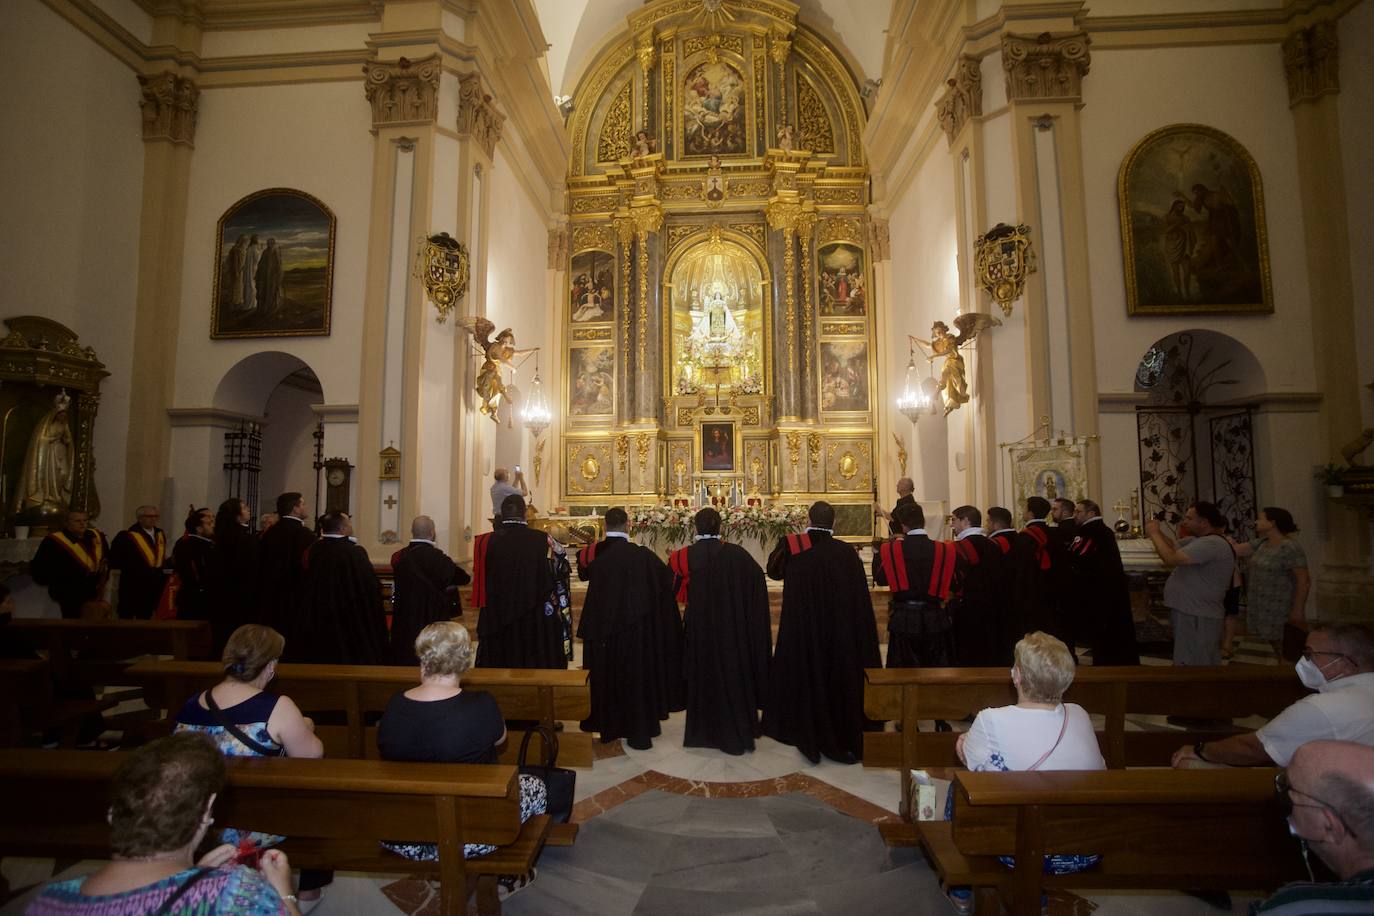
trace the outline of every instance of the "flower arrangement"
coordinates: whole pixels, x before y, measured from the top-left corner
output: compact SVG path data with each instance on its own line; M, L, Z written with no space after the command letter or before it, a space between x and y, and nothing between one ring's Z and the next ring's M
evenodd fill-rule
M769 506L732 506L722 511L722 536L725 540L738 542L748 538L756 539L766 546L773 541L803 528L807 520L806 509L800 506L773 505ZM631 535L642 538L650 547L657 549L660 543L670 546L690 541L695 534L694 519L698 508L654 505L633 508L629 514L629 527Z

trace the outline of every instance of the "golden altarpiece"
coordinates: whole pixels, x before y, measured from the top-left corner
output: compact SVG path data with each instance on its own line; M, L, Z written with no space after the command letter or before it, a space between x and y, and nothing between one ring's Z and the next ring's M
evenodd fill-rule
M561 317L565 356L560 480L562 501L583 511L614 503L701 502L706 494L725 494L731 503L767 497L800 504L822 496L836 505L838 534L867 538L872 530L877 375L867 218L867 172L862 149L863 111L852 72L820 36L797 22L797 6L781 0L662 0L631 15L627 37L606 49L584 75L574 97L569 193L568 284Z

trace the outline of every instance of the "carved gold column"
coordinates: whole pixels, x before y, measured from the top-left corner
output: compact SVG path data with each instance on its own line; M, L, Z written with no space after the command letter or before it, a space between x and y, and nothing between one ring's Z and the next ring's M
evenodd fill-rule
M769 159L768 166L772 174L773 193L765 209L765 214L769 228L780 232L782 237L784 326L782 342L783 356L786 368L783 381L790 394L790 404L784 408L784 415L797 416L801 408L797 403L798 381L796 373L797 326L795 249L798 225L801 216L802 206L797 177L804 165L804 157L789 156L781 159Z
M814 210L803 209L798 216L797 233L800 244L802 276L801 314L803 363L802 386L803 414L809 419L817 418L817 412L815 401L816 381L813 369L813 352L815 348L814 323L815 319L814 284L812 277L812 240L817 217Z
M144 151L142 207L139 228L139 252L130 397L139 408L130 412L123 500L126 509L144 503L160 502L163 482L169 475L171 435L167 408L172 407L182 286L189 175L197 117L199 89L192 77L171 70L138 76Z
M1093 365L1095 356L1081 129L1082 81L1090 66L1088 33L1080 31L1031 35L1004 34L1000 43L1011 119L1018 217L1043 234L1045 207L1058 207L1060 217L1064 302L1069 349L1076 365ZM1051 416L1054 428L1071 430L1074 435L1095 437L1098 430L1097 382L1094 372L1074 372L1068 381L1071 422L1053 416L1052 353L1048 329L1048 308L1061 306L1046 299L1046 268L1028 283L1023 301L1027 335L1028 379L1027 429L1034 429L1041 416ZM1100 492L1101 470L1095 438L1089 440L1089 492ZM1042 200L1039 191L1042 170L1051 170L1060 193L1054 199ZM1053 156L1037 153L1037 132L1053 131Z
M648 361L647 351L651 329L655 326L659 310L650 311L651 298L656 303L659 286L656 280L651 284L651 246L663 222L664 212L659 194L659 177L662 166L661 153L646 160L636 160L636 164L624 166L625 173L632 182L632 195L629 201L627 219L633 226L636 254L637 289L636 304L636 336L634 377L635 387L633 422L652 422L659 409L657 389L660 374L658 360Z
M658 53L655 47L655 36L651 28L636 37L636 56L642 72L642 107L641 128L651 136L655 133L651 127L651 110L650 103L652 92L652 82L651 75L657 60Z
M632 245L635 229L635 221L629 217L616 217L613 222L620 246L621 283L621 308L622 352L626 361L626 369L628 373L628 357L631 351L631 320L634 309L634 299L631 286L631 274L633 255Z
M777 68L778 76L779 97L777 108L779 123L775 128L783 123L791 123L788 113L785 74L785 66L791 50L792 42L786 32L776 32L771 35L769 54L771 59Z

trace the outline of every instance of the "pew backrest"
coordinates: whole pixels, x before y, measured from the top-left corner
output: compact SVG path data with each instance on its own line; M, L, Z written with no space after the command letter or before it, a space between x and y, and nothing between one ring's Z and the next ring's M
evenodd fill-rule
M111 620L92 620L15 618L7 628L21 644L33 650L46 653L58 678L98 686L126 686L124 675L132 659L147 655L166 656L181 660L205 658L210 654L212 643L211 626L207 621Z

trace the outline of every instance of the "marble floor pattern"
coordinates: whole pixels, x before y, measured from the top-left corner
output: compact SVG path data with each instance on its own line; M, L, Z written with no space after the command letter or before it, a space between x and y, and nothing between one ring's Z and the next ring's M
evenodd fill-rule
M710 749L682 747L685 714L677 713L663 724L663 733L646 752L628 749L620 742L598 745L594 767L578 770L574 820L583 825L574 847L545 849L538 865L538 880L506 903L503 911L514 916L590 913L602 915L703 914L954 913L918 850L887 850L874 824L897 817L898 772L822 762L813 766L793 748L762 737L753 753L735 757ZM323 916L369 916L401 913L428 916L438 913L437 886L416 878L339 873L314 913ZM1049 900L1052 916L1214 916L1227 912L1180 893L1115 892L1080 896L1059 892ZM0 916L20 913L44 881L90 873L100 863L9 858L0 865L13 893L0 907ZM1275 664L1267 645L1241 642L1234 663ZM1138 717L1127 724L1132 729L1171 730L1162 717ZM1246 913L1251 898L1235 895L1229 913ZM948 773L935 773L942 809ZM1165 659L1145 658L1145 664L1169 664ZM1263 720L1236 723L1256 728Z

